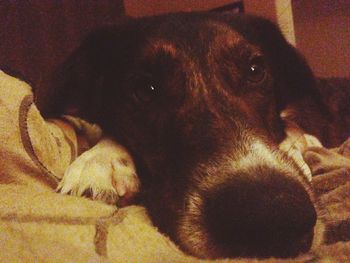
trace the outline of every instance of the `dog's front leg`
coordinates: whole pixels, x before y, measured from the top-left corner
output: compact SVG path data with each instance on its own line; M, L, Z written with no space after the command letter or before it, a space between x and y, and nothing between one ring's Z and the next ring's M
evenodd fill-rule
M126 149L109 138L102 138L96 145L79 156L67 169L57 189L60 193L81 196L87 196L95 200L100 200L107 203L112 204L118 203L127 204L135 195L138 191L140 186L139 180L136 174L135 166L131 157Z

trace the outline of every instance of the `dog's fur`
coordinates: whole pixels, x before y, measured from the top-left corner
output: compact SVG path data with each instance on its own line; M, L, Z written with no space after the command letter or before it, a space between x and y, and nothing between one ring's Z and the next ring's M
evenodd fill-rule
M141 19L126 19L118 25L104 28L90 35L65 63L55 78L48 98L39 99L39 105L46 116L55 116L65 113L74 114L100 125L106 134L127 148L135 159L137 170L142 186L142 198L155 224L184 250L193 255L204 258L212 258L236 256L281 257L294 256L311 248L316 216L310 185L301 167L283 151L278 149L278 145L286 139L286 122L291 123L297 128L318 138L327 146L337 145L343 141L350 124L345 122L345 116L336 116L322 96L327 92L318 89L317 82L304 59L283 37L277 27L267 20L253 16L204 13L181 13Z

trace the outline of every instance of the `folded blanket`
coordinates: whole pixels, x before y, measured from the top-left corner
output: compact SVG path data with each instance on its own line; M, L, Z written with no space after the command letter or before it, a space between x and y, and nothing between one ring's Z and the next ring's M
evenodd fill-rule
M0 262L198 262L198 260L183 253L168 238L157 231L150 221L144 208L139 206L131 206L122 209L80 197L66 196L55 193L54 189L66 168L84 147L89 147L100 136L93 126L88 128L83 122L70 119L58 120L44 120L33 103L31 88L23 82L0 72L0 239ZM313 182L318 198L316 205L320 208L322 218L326 228L323 244L313 247L311 251L294 259L269 259L264 261L273 262L313 262L317 261L344 262L350 258L350 209L349 140L339 148L331 150L320 148L310 148L303 154L315 176ZM258 260L232 259L224 262L258 262Z

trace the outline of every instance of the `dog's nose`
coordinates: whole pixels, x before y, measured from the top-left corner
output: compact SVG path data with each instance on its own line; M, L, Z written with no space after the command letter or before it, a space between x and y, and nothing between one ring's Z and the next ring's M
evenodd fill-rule
M242 173L234 175L229 183L219 186L206 197L204 206L205 224L209 235L213 240L214 244L222 250L220 254L225 256L264 257L292 257L310 249L313 237L313 228L316 222L316 212L309 195L300 182L281 173L267 168L258 168L255 175Z

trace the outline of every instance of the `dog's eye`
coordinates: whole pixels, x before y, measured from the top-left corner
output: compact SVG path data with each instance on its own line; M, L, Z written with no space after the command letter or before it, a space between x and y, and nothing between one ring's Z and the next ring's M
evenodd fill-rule
M139 102L145 103L149 103L153 101L157 95L158 91L158 90L154 84L152 84L148 83L150 84L145 84L141 86L138 86L133 89L133 98Z
M266 71L263 59L261 58L263 57L257 57L253 59L252 59L250 63L247 75L247 79L251 82L256 83L258 83L264 80L266 75Z

